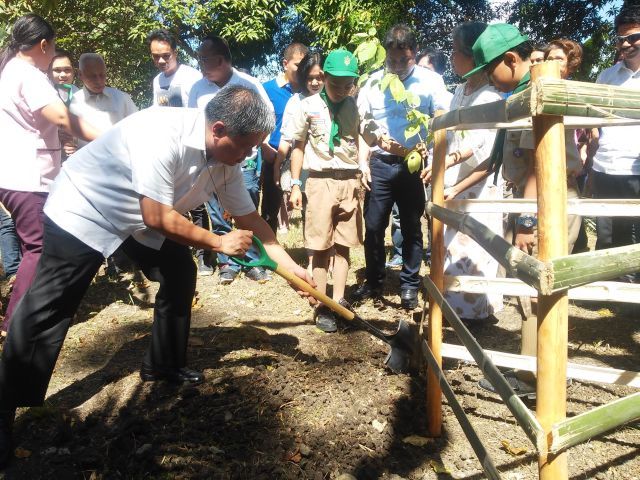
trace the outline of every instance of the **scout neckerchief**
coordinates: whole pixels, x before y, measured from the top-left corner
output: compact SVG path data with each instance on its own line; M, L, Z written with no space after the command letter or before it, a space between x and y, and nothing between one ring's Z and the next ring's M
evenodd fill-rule
M494 172L494 184L496 186L499 170L503 163L504 143L506 136L506 129L499 129L496 135L494 143L489 159L488 172ZM518 93L526 89L530 82L530 74L528 71L513 91L512 94Z
M334 148L340 144L340 127L337 121L337 113L342 103L335 103L330 100L327 94L325 89L323 88L319 95L328 107L330 113L331 119L331 128L329 142L329 150L332 155L334 152Z

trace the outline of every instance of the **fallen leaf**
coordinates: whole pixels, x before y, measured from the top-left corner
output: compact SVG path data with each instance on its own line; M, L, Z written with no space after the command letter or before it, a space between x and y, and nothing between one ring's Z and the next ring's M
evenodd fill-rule
M405 437L402 441L404 443L419 447L423 447L427 445L433 441L433 439L416 435L412 435Z
M527 449L522 447L513 447L509 442L505 440L501 440L501 444L504 450L508 453L513 456L519 456L524 454L527 453Z
M31 456L32 452L29 450L19 447L14 450L15 457L20 458L27 458Z
M449 474L451 473L449 469L443 464L437 461L433 460L432 459L429 463L432 469L438 474Z
M302 457L302 456L299 450L296 450L296 452L287 458L287 461L292 461L290 462L298 463L301 461Z
M382 433L387 423L386 421L384 422L379 422L378 420L374 419L372 422L372 427L373 425L374 429L380 433Z

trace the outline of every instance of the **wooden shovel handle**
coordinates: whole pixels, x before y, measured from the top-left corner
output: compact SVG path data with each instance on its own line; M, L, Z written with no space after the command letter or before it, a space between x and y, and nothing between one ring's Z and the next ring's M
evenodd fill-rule
M314 288L305 281L291 272L278 265L274 272L276 273L301 290L309 293L312 297L321 302L342 317L348 320L353 320L355 316L354 313L326 295L320 292Z

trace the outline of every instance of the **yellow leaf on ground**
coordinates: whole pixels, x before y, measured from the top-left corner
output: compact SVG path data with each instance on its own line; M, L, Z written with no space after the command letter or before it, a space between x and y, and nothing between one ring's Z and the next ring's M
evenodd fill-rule
M449 474L451 473L449 469L443 464L435 460L430 460L429 464L434 471L439 474Z
M416 435L411 435L406 437L402 440L403 442L404 443L409 444L415 446L422 447L427 445L432 442L433 442L433 439Z
M14 453L16 458L27 458L31 456L32 452L29 450L19 447L15 449Z
M509 442L505 440L501 440L501 444L504 450L508 453L513 456L519 456L527 453L527 449L522 447L513 447Z

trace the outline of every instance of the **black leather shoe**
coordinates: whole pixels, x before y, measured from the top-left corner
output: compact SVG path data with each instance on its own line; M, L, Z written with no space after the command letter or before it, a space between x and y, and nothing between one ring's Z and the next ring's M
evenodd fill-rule
M371 298L376 298L381 296L381 287L373 287L370 283L366 282L356 289L351 296L351 300L355 302L359 302Z
M418 289L402 289L400 294L401 304L402 308L411 310L416 308L418 304Z
M13 455L13 449L12 434L15 415L15 409L11 410L4 410L0 411L0 469L5 467L9 462Z
M193 385L202 383L204 381L204 377L203 373L185 367L181 368L154 368L143 364L140 373L140 375L143 381L153 381L164 380L171 383L182 384L191 384Z

